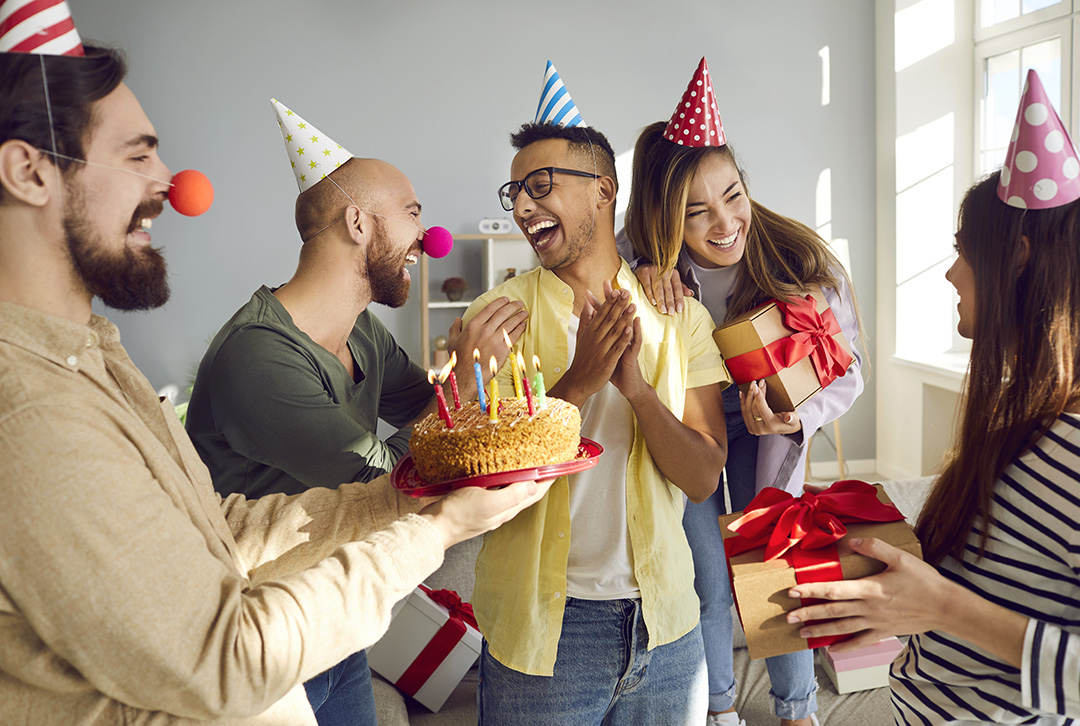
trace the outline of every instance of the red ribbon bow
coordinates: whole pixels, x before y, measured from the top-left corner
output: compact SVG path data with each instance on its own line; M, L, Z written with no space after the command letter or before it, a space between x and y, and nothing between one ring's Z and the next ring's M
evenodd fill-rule
M904 516L894 505L882 503L877 497L875 488L866 482L855 480L837 481L823 492L818 494L807 492L796 498L786 491L771 487L762 490L748 505L743 515L729 524L729 529L737 533L735 537L725 540L725 547L730 557L765 545L765 561L779 558L792 549L813 550L835 543L847 534L846 522L886 522L903 520Z
M396 682L395 686L408 695L414 696L426 682L459 642L467 631L467 626L478 627L471 604L462 601L454 590L433 590L422 584L419 588L434 601L449 610L448 619L440 628Z
M791 335L776 340L759 349L740 354L725 361L736 383L744 383L769 377L783 369L788 368L809 356L821 387L825 387L838 377L843 376L854 358L833 336L842 332L831 307L819 314L814 298L808 295L787 301L773 300L783 314L785 326L794 331Z
M455 591L447 589L433 590L424 585L418 585L431 599L449 610L451 618L460 619L473 627L478 628L472 605L467 602L462 601L460 597Z

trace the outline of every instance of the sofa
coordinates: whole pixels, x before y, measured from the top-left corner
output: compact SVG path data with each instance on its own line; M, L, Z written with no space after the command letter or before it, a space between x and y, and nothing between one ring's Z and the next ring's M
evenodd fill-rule
M476 726L476 672L475 665L439 711L434 713L401 693L391 684L377 675L372 675L379 726ZM889 690L885 688L839 695L819 663L817 667L819 720L823 726L892 723ZM745 640L736 619L734 671L739 684L739 694L736 706L740 715L749 724L779 723L771 710L769 678L763 660L750 660L745 645ZM474 566L481 542L481 537L457 545L448 550L442 567L426 581L434 589L453 589L465 600L471 597L475 577ZM930 477L916 480L883 482L886 492L912 524L928 492Z

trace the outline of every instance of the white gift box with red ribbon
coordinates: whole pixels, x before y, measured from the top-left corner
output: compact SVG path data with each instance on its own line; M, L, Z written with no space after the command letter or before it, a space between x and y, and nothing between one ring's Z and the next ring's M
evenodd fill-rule
M439 710L480 655L482 637L476 626L470 604L462 602L455 592L448 590L433 591L423 585L393 607L391 624L386 634L366 652L371 669L435 713Z

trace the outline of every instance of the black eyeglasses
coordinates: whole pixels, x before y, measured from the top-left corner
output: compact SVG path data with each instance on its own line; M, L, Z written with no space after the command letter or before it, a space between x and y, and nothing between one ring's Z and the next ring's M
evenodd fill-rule
M596 179L602 178L598 175L578 170L550 167L544 167L531 172L520 182L508 182L499 188L498 195L503 208L507 211L513 211L516 199L522 188L534 201L547 196L552 190L552 178L554 173L558 173Z

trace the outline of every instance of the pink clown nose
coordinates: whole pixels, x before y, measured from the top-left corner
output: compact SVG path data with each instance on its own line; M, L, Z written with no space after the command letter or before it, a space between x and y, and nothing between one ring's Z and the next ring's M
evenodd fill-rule
M211 183L205 175L195 170L184 170L174 175L169 193L169 200L175 210L180 213L187 216L197 216L202 214L210 208L214 197L214 191Z
M423 252L433 258L441 258L447 255L453 249L453 238L450 232L442 227L436 226L427 229L422 244Z

